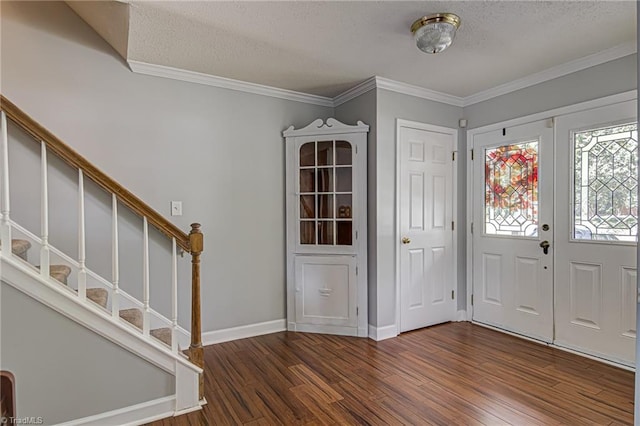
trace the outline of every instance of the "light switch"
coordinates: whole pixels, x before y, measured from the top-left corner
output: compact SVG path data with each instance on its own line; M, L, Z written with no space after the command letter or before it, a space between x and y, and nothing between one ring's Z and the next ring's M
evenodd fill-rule
M180 201L172 201L171 204L171 216L181 216L182 214L182 202Z

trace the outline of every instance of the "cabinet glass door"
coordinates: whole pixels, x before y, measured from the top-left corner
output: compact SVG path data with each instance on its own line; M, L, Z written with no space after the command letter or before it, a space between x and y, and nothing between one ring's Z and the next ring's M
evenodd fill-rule
M298 218L300 229L300 244L305 245L342 246L351 246L353 237L353 171L352 167L353 157L353 151L351 143L341 140L315 141L302 144L299 151Z

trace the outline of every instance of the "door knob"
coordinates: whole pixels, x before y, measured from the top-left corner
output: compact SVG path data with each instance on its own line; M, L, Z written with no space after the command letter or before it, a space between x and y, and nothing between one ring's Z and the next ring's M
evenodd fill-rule
M545 255L548 254L549 246L550 248L550 244L547 240L543 241L538 245L542 248Z
M411 240L410 238L405 236L406 237L402 237L402 244L408 244L412 241Z

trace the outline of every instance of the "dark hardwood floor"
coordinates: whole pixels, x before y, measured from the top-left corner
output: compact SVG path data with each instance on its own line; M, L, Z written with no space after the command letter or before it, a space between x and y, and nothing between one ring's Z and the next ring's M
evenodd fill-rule
M263 425L330 424L495 425L502 424L525 425L578 425L587 424L610 425L633 424L634 373L464 322L445 324L403 334L397 338L379 342L368 339L284 332L205 347L206 376L205 380L207 404L202 411L156 422L151 425L216 425L239 424Z

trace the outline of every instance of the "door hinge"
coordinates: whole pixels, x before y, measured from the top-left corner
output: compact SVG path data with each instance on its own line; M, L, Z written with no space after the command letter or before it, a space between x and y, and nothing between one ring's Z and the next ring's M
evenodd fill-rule
M359 153L358 152L358 148L356 144L355 149L355 154Z
M475 305L474 304L474 297L472 293L471 298L471 306Z
M456 151L452 151L452 161L455 161Z
M357 232L356 230L355 235L356 241L358 238L358 230Z
M359 307L356 307L356 316L360 315L359 314Z
M473 234L474 230L473 222L471 222L471 234Z
M471 160L474 160L474 149L471 149Z
M358 275L358 267L357 265L355 269L356 275Z
M455 230L455 222L453 221L451 222L452 230Z
M455 292L453 289L451 292L451 299L454 300L455 298Z

